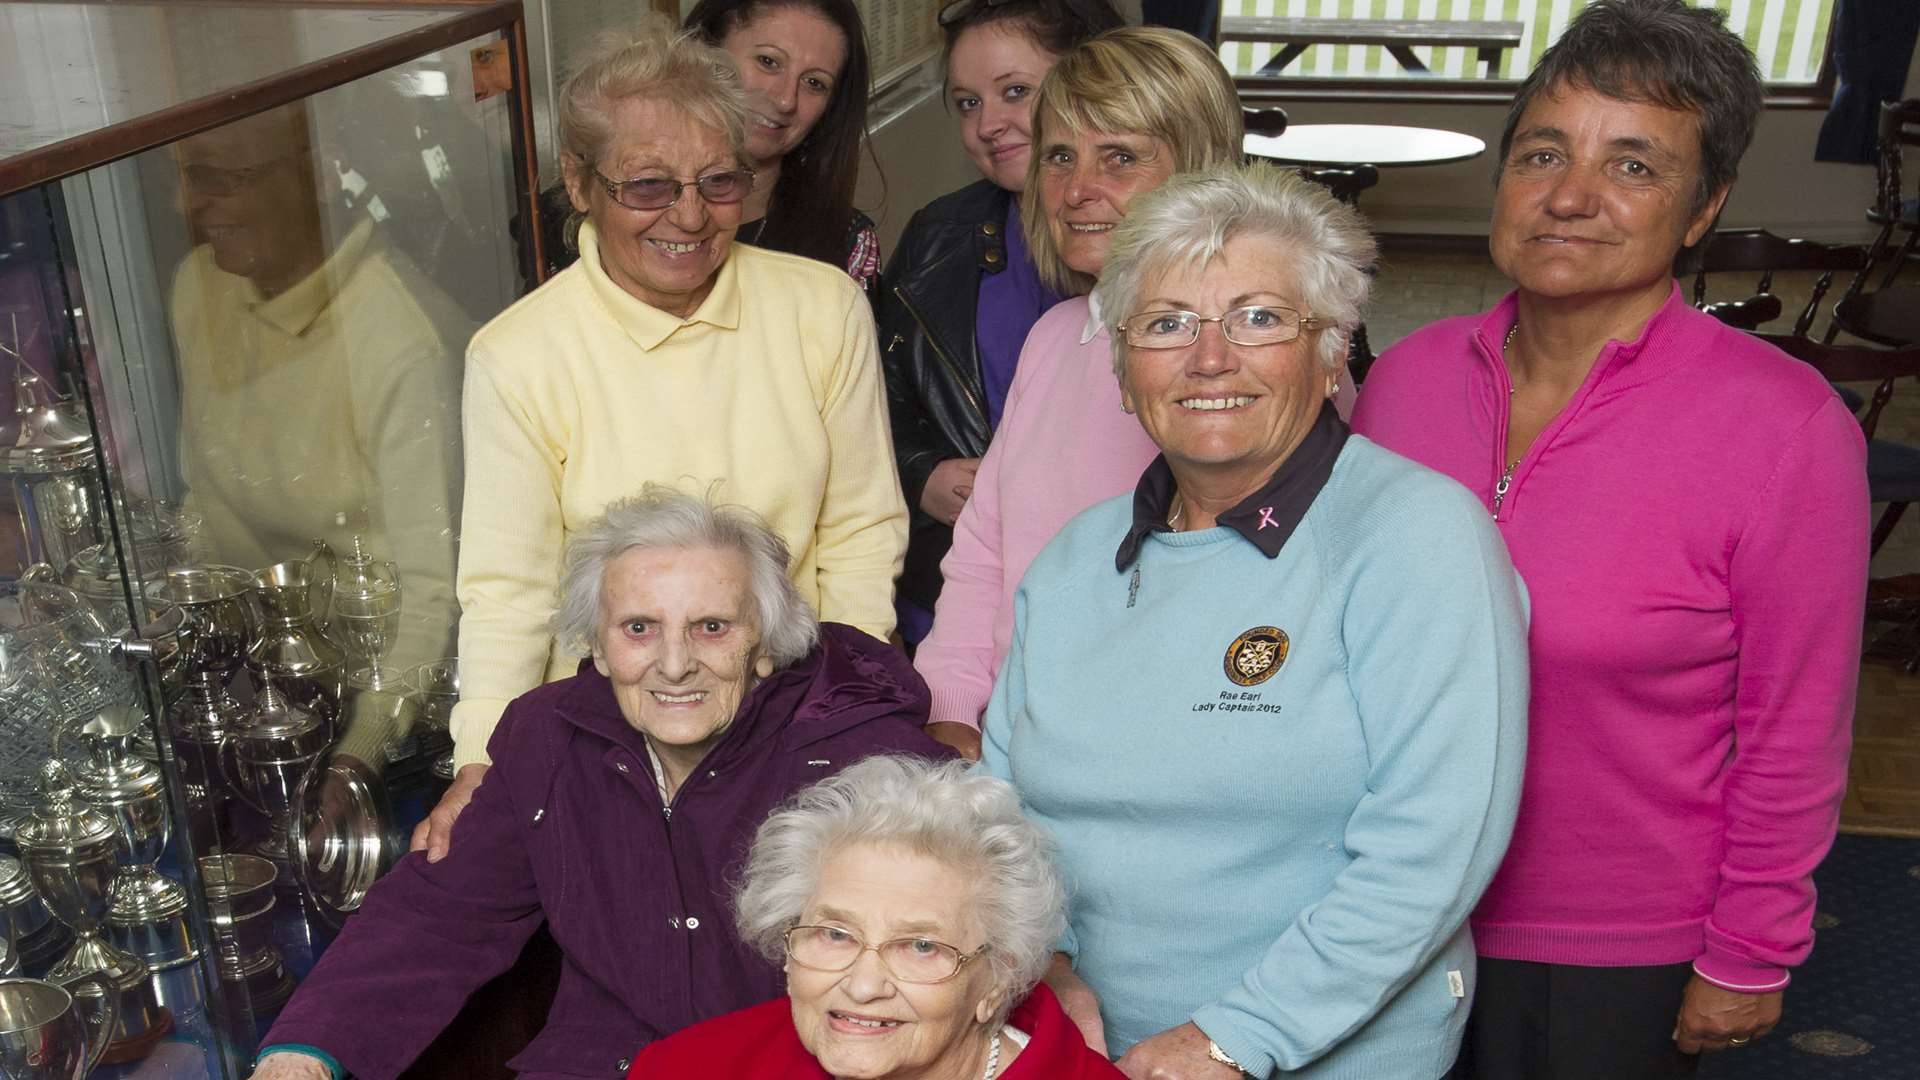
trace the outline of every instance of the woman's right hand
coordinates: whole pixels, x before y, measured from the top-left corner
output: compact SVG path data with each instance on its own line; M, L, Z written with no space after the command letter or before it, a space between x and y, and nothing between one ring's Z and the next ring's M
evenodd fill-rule
M933 470L923 488L919 508L944 525L952 527L972 490L973 482L982 460L978 457L948 459L940 462Z
M1104 1058L1109 1056L1104 1036L1104 1026L1101 1018L1099 998L1090 985L1073 970L1071 959L1065 953L1055 953L1051 964L1043 980L1054 993L1063 1010L1079 1029L1089 1048Z
M261 1059L248 1080L332 1080L332 1072L325 1063L309 1054L295 1051L270 1052Z

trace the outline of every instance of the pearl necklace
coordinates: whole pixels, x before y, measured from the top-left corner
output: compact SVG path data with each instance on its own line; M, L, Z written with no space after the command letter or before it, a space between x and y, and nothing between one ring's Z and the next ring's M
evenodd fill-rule
M983 1073L983 1080L993 1080L998 1070L1002 1041L1002 1033L997 1030L992 1039L985 1069Z

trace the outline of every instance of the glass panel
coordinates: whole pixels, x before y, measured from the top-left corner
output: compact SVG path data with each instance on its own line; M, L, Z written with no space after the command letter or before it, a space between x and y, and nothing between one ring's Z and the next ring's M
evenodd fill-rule
M0 64L0 100L8 103L8 122L0 127L0 157L9 156L247 84L451 17L446 8L401 8L372 11L297 4L57 3L0 4L0 39L45 47L9 49L7 64Z
M436 799L457 612L452 591L461 481L460 389L468 337L529 287L518 272L511 68L503 36L491 33L278 109L0 199L0 415L19 413L0 439L8 479L0 521L0 695L17 685L92 697L0 714L22 731L0 733L0 825L11 834L41 803L39 767L56 755L83 771L103 741L157 764L170 842L148 839L147 872L122 865L113 879L184 892L185 910L122 935L127 946L157 950L135 997L151 1006L97 1075L245 1076L262 1034L410 824ZM194 6L127 6L162 24L225 10L252 23L243 45L269 70L365 43L446 12L292 9ZM173 27L146 35L151 70L193 70L207 45ZM94 49L126 53L132 30L97 5L24 5L52 20L69 9L90 13ZM74 677L22 682L45 639L75 648ZM175 934L200 960L159 954L153 926ZM59 955L42 944L28 971L44 975ZM49 590L69 607L19 600L22 591ZM343 841L354 835L384 841L383 856ZM322 815L297 807L307 777ZM254 58L232 58L222 77L250 69ZM39 613L30 640L20 625L28 607ZM158 665L121 662L154 648Z

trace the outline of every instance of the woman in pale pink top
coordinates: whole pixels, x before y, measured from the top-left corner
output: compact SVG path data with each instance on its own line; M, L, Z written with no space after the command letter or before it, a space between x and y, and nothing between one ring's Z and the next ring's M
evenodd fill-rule
M945 580L930 635L919 646L915 664L933 691L929 733L977 759L980 745L979 723L1012 631L1012 595L1029 563L1069 519L1096 502L1130 491L1159 451L1121 405L1107 329L1086 298L1106 259L1109 232L1134 198L1181 172L1240 160L1243 128L1237 93L1216 57L1191 36L1160 28L1123 28L1100 35L1062 56L1035 97L1030 169L1021 208L1030 251L1044 281L1061 293L1076 294L1041 317L1025 343L997 433L980 466L941 569Z

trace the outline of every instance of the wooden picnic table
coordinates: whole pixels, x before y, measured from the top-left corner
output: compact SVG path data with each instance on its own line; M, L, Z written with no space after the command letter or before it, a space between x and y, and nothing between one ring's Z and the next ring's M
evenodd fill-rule
M1281 43L1285 46L1261 68L1259 75L1277 75L1313 44L1381 46L1410 74L1431 75L1430 69L1412 52L1415 46L1476 48L1478 60L1486 63L1486 76L1498 76L1503 52L1520 44L1525 24L1516 21L1407 20L1258 17L1231 17L1220 19L1219 42L1243 42Z

